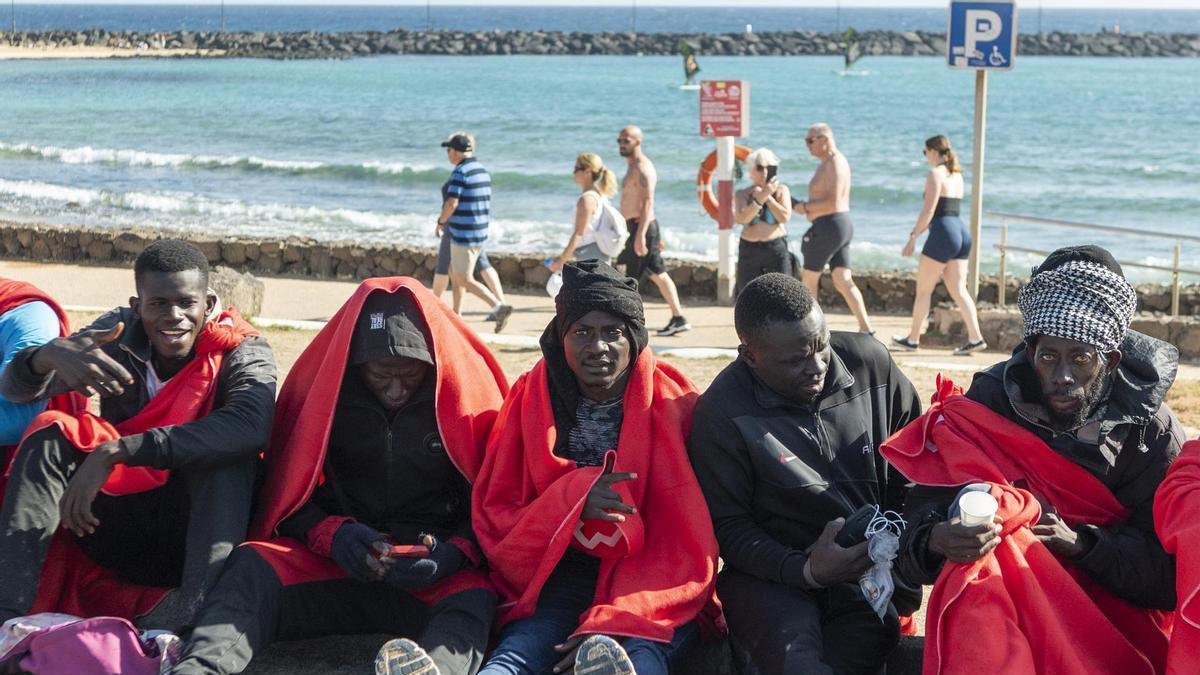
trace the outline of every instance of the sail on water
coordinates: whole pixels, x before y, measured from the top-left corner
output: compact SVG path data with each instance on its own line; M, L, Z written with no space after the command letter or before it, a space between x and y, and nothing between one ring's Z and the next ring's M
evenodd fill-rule
M685 40L681 40L679 46L680 53L683 58L683 65L685 78L685 82L681 85L681 89L698 89L698 85L695 82L695 77L701 70L699 66L695 55L697 51L696 46Z
M844 57L844 70L849 70L857 60L861 58L863 54L860 44L857 38L857 33L852 27L847 29L844 35L843 42L845 48Z

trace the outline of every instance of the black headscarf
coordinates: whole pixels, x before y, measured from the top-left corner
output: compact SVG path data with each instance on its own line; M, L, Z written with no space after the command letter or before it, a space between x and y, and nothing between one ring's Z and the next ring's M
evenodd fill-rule
M622 318L627 326L631 349L630 368L648 343L643 304L636 281L622 274L606 263L594 260L566 264L563 269L563 284L555 299L556 313L541 336L540 343L546 364L557 431L556 454L560 454L574 424L580 395L575 377L566 360L563 339L570 326L591 311L601 311Z

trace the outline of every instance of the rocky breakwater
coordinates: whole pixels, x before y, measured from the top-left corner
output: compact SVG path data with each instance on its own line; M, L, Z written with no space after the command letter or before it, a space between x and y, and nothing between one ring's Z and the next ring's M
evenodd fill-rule
M844 51L843 35L805 31L718 34L553 32L508 30L480 31L411 31L403 30L329 33L319 32L127 32L92 29L10 32L0 34L0 43L37 48L89 46L141 50L151 55L161 49L197 51L197 55L289 59L338 58L394 54L477 55L589 55L678 55L680 40L688 40L703 54L740 56L841 55ZM1053 33L1021 34L1018 53L1030 55L1158 57L1200 57L1200 35L1177 33ZM941 56L945 54L945 33L936 32L863 31L857 37L866 56Z

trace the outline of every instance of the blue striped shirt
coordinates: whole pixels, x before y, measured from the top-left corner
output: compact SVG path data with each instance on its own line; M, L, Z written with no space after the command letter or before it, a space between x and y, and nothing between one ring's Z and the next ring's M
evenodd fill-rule
M452 243L461 246L480 246L487 240L490 211L491 189L490 176L475 157L469 157L456 166L445 191L447 198L458 198L457 208L447 221Z

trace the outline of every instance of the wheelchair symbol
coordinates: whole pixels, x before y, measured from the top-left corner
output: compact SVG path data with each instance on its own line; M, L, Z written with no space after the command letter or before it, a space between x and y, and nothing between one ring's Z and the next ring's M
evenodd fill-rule
M997 45L993 45L991 54L988 56L990 65L998 67L1003 65L1007 62L1004 56L1000 53Z

